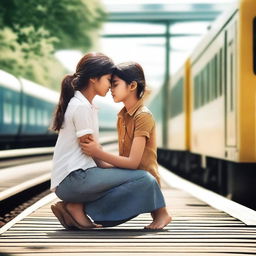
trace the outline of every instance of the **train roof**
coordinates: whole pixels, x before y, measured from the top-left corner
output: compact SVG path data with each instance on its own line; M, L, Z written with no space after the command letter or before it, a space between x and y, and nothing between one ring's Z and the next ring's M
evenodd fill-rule
M217 17L216 21L212 24L211 28L207 34L206 34L195 48L192 53L190 57L192 65L201 55L207 48L214 39L225 26L237 11L239 8L240 2L245 1L243 0L237 0L228 11L224 12L218 19Z
M0 70L0 87L3 87L20 92L21 90L21 85L19 80L14 76L9 73L6 72L2 70Z
M33 82L25 79L24 78L20 78L20 80L22 84L23 92L26 94L42 100L50 102L54 104L57 104L59 99L59 93L50 89Z

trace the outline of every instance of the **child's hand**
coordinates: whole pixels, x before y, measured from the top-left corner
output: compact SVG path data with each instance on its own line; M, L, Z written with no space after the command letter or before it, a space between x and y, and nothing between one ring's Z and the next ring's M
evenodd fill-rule
M89 156L90 156L94 157L97 152L101 149L101 147L96 141L92 140L89 140L88 138L88 142L85 143L81 142L80 141L80 146L83 152L84 153Z
M84 139L81 143L91 143L89 142L94 141L93 135L91 133L89 136Z

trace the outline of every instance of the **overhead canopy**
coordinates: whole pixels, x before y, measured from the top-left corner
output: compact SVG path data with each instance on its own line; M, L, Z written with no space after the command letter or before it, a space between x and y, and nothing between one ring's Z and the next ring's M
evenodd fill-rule
M177 22L188 21L209 21L213 20L224 10L228 7L233 0L225 0L221 1L215 0L170 0L166 1L162 0L158 1L144 0L145 1L123 0L103 0L103 4L105 4L108 15L109 13L108 20L111 21L134 21L143 21L154 22L173 21Z

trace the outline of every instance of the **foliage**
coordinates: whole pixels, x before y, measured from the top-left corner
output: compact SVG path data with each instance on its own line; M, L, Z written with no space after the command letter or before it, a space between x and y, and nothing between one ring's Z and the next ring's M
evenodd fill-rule
M64 69L53 57L54 50L63 49L80 49L85 52L93 45L94 41L95 35L105 17L103 10L98 0L24 0L0 0L0 69L4 69L16 75L22 76L48 86L52 86L54 80L59 80L60 78L53 78L56 74L63 75Z

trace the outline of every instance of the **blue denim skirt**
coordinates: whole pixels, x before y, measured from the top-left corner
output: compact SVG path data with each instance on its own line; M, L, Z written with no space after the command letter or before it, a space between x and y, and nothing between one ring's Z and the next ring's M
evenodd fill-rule
M149 172L142 170L135 170L112 168L107 169L96 167L85 170L80 169L72 172L60 183L56 189L56 195L62 200L66 202L75 202L84 204L85 212L96 223L102 224L104 226L114 226L122 223L142 213L148 213L165 206L164 197L156 180Z

